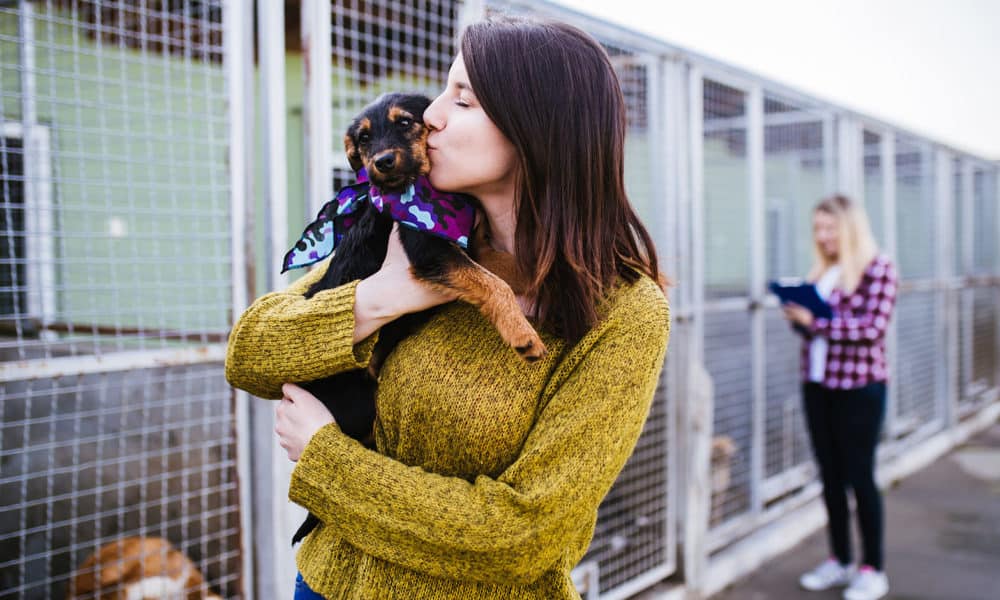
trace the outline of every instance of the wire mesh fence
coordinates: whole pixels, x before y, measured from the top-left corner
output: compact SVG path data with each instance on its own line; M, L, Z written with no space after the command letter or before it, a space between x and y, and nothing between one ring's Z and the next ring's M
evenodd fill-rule
M0 5L0 599L80 596L103 567L178 559L198 572L202 594L283 597L282 587L244 589L246 536L259 534L241 528L240 499L255 493L238 482L236 447L252 433L239 423L220 365L234 300L231 131L251 125L233 120L232 103L245 93L227 82L227 0L136 1L48 0ZM622 598L667 577L682 581L677 549L702 543L681 535L687 522L674 496L687 486L696 439L681 447L689 394L683 373L702 362L714 386L705 523L694 527L709 539L696 559L706 561L815 494L815 475L801 410L799 341L764 290L767 279L804 275L811 263L811 209L822 196L844 190L863 200L879 244L897 262L903 281L890 338L892 404L885 441L889 456L994 404L1000 391L1000 247L1000 169L997 165L724 65L554 5L503 0L408 3L385 0L349 0L320 4L329 13L331 110L321 123L291 111L261 116L305 129L334 131L323 171L306 173L338 188L354 179L340 147L340 134L360 107L384 91L415 91L434 96L442 89L463 22L499 12L540 15L571 22L592 33L608 49L627 105L626 186L665 261L684 275L671 293L675 323L666 369L637 449L600 509L593 540L575 578L588 597ZM316 199L289 194L287 222L297 232ZM305 30L294 33L279 52L305 63ZM286 3L286 24L299 22L306 3ZM256 470L258 488L275 483ZM276 491L265 502L285 502Z
M202 589L232 597L240 595L240 536L232 396L221 375L219 343L226 339L232 306L227 92L223 66L222 2L111 2L53 0L0 4L0 365L0 449L0 598L89 597L123 590L128 582L111 576L145 564L153 576L155 556L134 555L123 540L163 538L202 575Z

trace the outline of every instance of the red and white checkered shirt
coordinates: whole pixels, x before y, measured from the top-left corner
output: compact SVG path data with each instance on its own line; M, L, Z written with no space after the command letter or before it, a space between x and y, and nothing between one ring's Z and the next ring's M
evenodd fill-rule
M820 336L828 340L827 362L822 386L834 389L855 389L888 379L885 346L885 337L895 304L898 285L896 270L887 256L879 255L868 265L856 290L851 295L835 287L827 300L834 312L831 319L815 318L804 340L801 355L802 381L809 381L810 343L813 337Z

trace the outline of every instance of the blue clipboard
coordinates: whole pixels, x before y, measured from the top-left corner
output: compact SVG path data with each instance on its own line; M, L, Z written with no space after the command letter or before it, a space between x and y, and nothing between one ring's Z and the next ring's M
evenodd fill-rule
M829 319L834 315L831 306L821 298L814 284L810 283L783 284L777 281L770 281L769 286L770 291L778 297L782 304L793 303L804 307L812 312L815 317Z

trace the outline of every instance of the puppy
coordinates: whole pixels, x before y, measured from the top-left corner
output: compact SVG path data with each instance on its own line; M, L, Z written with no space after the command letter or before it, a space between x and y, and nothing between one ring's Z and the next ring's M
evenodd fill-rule
M162 538L142 537L128 537L104 545L84 562L75 574L67 600L89 599L110 600L151 600L155 599L186 600L222 600L210 591L201 574L191 560Z
M285 259L285 270L320 260L326 254L314 252L310 246L332 235L336 251L322 279L308 289L305 297L373 274L382 266L394 220L400 220L399 239L410 261L412 275L436 289L453 293L461 300L478 307L484 316L495 325L502 339L527 361L535 361L545 355L546 347L517 304L514 289L495 273L504 274L521 291L513 256L491 250L482 226L469 236L477 211L475 198L459 194L443 194L431 188L426 178L430 168L426 148L427 131L422 115L431 102L425 96L393 93L383 95L363 109L350 125L344 138L346 154L352 168L359 174L360 183L341 190L336 201L328 204ZM376 377L381 364L396 345L437 309L403 316L382 328L367 371L358 370L300 384L326 404L342 431L370 446L375 410ZM293 538L293 546L320 522L311 513ZM308 255L308 262L296 263L296 257Z

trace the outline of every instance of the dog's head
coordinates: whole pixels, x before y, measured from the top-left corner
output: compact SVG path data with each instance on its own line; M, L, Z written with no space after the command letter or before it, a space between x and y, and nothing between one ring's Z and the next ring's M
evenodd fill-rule
M423 114L431 100L423 95L395 93L386 93L364 108L351 124L344 137L345 150L352 168L356 171L362 167L367 170L370 181L380 189L392 191L400 191L415 180L418 175L426 175L430 169L426 148L427 129L423 120Z

